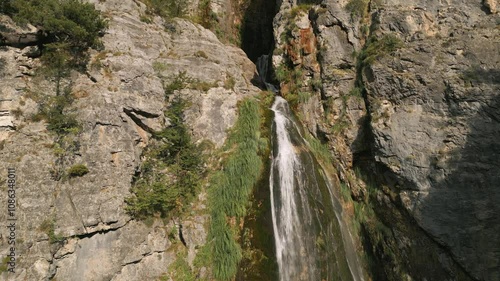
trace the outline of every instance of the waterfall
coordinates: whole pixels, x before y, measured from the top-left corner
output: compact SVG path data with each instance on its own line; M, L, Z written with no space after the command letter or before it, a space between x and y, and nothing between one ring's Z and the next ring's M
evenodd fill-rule
M307 202L308 200L303 180L305 172L290 136L289 131L294 129L291 120L287 118L289 109L285 100L278 96L272 108L275 114L274 120L275 140L273 144L274 149L270 180L273 227L275 238L276 251L280 280L320 280L315 263L315 248L303 238L314 238L314 227L312 223L312 214Z
M267 77L269 76L269 72L267 71L271 68L269 68L269 55L262 55L257 59L257 63L256 64L258 73L262 84L266 86L266 89L275 93L278 93L278 89L272 84L267 81Z
M291 113L287 103L283 98L277 96L271 109L274 113L272 149L272 160L270 178L270 187L273 228L275 240L276 256L281 281L300 280L314 281L323 280L362 280L357 259L350 235L341 218L342 209L334 195L330 184L319 164L309 150L306 142L300 132L300 128Z
M351 237L342 218L342 207L334 195L333 188L321 167L309 150L307 141L303 138L299 124L295 119L285 99L277 95L271 110L275 113L272 128L272 146L270 180L270 195L274 237L280 281L318 281L323 280L362 281L363 278ZM275 86L266 82L269 61L267 55L258 59L257 67L261 78L268 90L278 92Z

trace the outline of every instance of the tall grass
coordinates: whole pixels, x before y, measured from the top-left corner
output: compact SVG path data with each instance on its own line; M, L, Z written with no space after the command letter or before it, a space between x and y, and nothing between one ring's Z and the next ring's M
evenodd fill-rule
M211 212L211 225L209 231L209 239L212 248L213 276L218 280L230 280L236 275L239 263L242 257L241 249L236 240L237 236L236 220L245 216L252 189L257 182L262 169L262 161L259 156L259 144L260 138L259 131L261 123L258 102L253 99L246 99L240 104L239 117L226 143L225 150L229 152L228 158L224 161L222 170L217 172L212 176L209 197Z

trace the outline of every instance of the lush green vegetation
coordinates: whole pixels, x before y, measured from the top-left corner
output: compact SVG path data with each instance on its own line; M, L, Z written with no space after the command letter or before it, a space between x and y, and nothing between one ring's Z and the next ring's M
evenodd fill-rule
M144 159L140 169L140 175L134 179L132 190L134 196L127 198L128 205L127 209L132 216L139 218L144 218L158 214L163 218L181 214L193 199L199 190L203 171L201 153L199 148L193 144L186 126L183 122L183 113L186 103L180 96L175 95L165 114L172 124L163 130L154 134L151 143L145 150L143 155Z
M332 161L332 155L329 149L327 144L323 143L319 140L308 134L306 134L305 137L308 143L309 148L316 158L324 164L331 166L333 162Z
M228 156L223 163L223 169L215 173L211 179L211 186L209 192L209 198L211 213L211 223L209 231L209 238L212 255L213 273L215 278L219 280L229 280L235 276L237 272L238 265L242 257L241 249L237 242L238 230L237 222L245 216L252 190L259 178L262 167L262 162L258 152L263 145L259 134L261 121L258 103L253 99L247 99L240 104L238 121L231 132L225 145Z
M87 59L86 51L90 48L98 48L102 46L100 39L100 35L107 27L107 23L95 9L94 5L77 0L16 0L12 1L2 1L1 12L11 16L18 24L25 24L29 23L40 28L43 31L44 35L40 43L44 48L42 57L46 65L50 65L54 68L59 68L62 61L65 65L75 67L82 67L86 65Z

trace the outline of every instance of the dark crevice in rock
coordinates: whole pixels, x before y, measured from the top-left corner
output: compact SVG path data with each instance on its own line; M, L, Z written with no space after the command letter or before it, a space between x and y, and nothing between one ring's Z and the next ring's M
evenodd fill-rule
M259 57L266 54L270 54L274 46L273 23L273 19L277 12L277 8L276 1L270 0L251 0L249 5L244 12L244 17L242 21L241 36L241 47L247 55L252 61L256 62Z
M110 228L88 233L77 234L66 238L75 238L80 239L91 238L95 235L100 234L106 234L111 232L116 231L124 227L128 224L129 221L128 220L125 224L115 227Z
M144 111L139 109L133 108L127 109L129 108L124 108L125 113L130 112L134 113L135 114L140 115L147 118L156 118L160 116L157 114L152 113Z
M96 128L98 126L107 126L116 127L120 127L120 125L109 123L107 123L98 121L94 124L94 128Z
M150 127L143 123L139 116L141 116L147 118L154 118L158 117L158 115L139 110L135 109L130 109L124 108L123 110L125 114L131 118L138 126L147 132L153 134L154 130L150 128Z
M187 244L184 238L182 228L183 230L183 228L182 224L179 224L179 227L178 232L179 238L182 244L187 247Z
M166 251L152 251L150 252L145 254L144 253L142 257L136 260L135 260L122 264L122 269L120 271L125 267L129 265L139 264L143 259L156 253L161 254L159 253L163 253Z
M45 43L49 42L47 34L40 30L38 32L26 33L10 33L0 32L0 46L8 46L18 48L24 48L30 46L37 46L41 47Z

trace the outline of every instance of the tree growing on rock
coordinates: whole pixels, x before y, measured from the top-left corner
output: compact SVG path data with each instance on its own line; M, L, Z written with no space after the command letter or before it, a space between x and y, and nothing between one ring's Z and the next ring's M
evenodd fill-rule
M31 33L0 32L0 46L10 46L22 48L28 46L39 46L42 50L42 56L48 53L56 53L70 57L72 65L82 65L86 62L85 58L85 54L88 48L100 48L102 45L100 36L107 27L107 23L96 9L93 4L85 3L79 0L14 0L12 1L2 1L0 8L0 12L7 14L19 25L25 25L29 23L37 27L39 31Z

